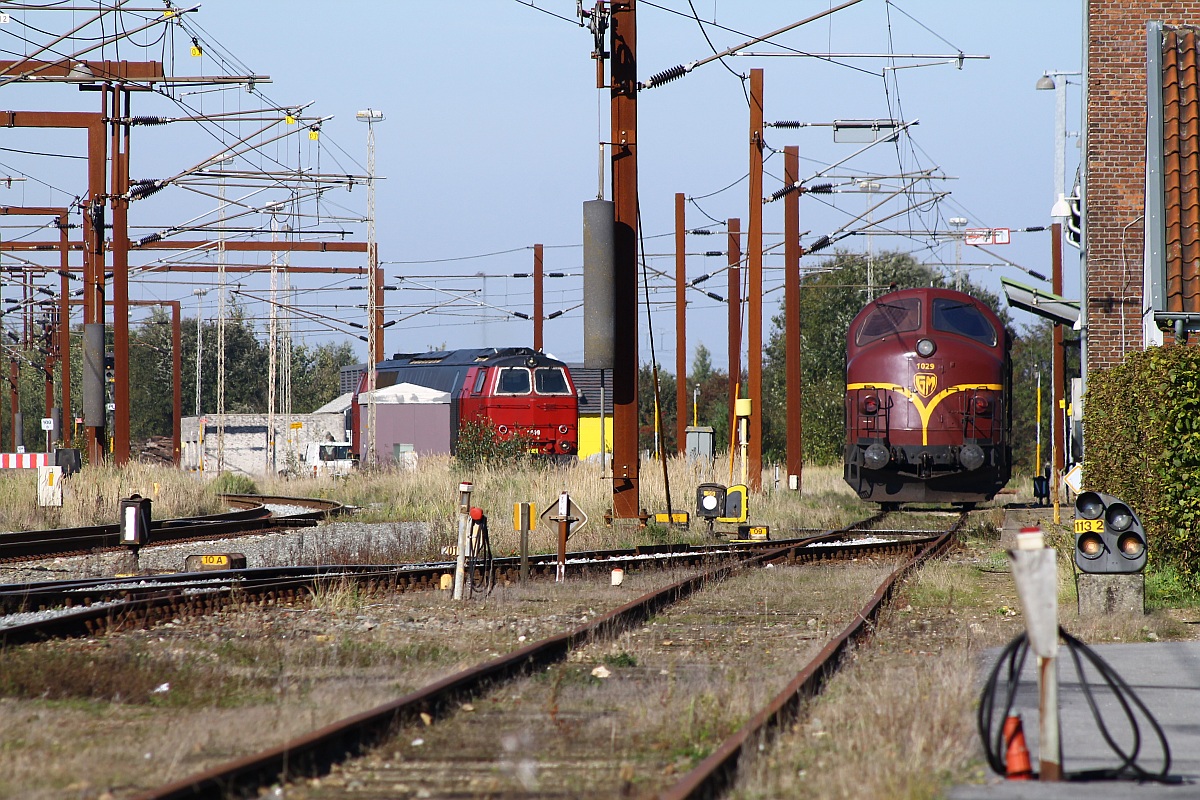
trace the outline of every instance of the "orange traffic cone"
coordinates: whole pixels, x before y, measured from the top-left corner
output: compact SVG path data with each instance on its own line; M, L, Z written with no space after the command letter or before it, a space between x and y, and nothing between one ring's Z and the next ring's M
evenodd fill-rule
M1021 717L1017 715L1011 715L1006 718L1003 728L1003 737L1006 748L1006 777L1010 780L1026 780L1033 779L1029 752L1026 745Z

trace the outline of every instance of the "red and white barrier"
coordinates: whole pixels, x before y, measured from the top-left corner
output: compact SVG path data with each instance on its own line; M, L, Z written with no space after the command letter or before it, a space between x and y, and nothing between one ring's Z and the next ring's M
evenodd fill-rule
M26 468L30 469L42 466L53 466L53 453L0 453L0 469Z

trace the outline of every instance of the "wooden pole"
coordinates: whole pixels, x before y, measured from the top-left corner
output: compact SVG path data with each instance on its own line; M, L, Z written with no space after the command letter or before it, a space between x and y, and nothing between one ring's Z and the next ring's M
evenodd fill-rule
M749 424L748 463L748 488L752 491L762 491L762 375L763 353L762 297L763 293L763 217L762 188L763 158L763 69L752 69L751 73L750 108L749 226L747 241L748 276L748 396L752 402Z
M610 4L611 179L614 208L614 365L612 374L614 437L612 471L614 517L626 519L638 518L640 510L639 489L640 455L638 443L638 301L637 237L638 223L636 21L635 0L614 0Z
M687 362L686 327L686 262L685 197L684 193L675 193L675 251L676 272L675 279L676 331L676 408L677 452L684 455L686 449L687 407Z
M787 439L786 462L789 488L799 491L802 487L803 450L801 346L800 291L799 192L791 192L784 198L785 324L786 419ZM798 181L798 146L786 146L784 163L785 183L790 186Z

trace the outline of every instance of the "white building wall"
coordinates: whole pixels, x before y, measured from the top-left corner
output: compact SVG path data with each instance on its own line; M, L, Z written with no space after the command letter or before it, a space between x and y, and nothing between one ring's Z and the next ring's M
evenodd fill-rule
M267 418L265 414L224 414L223 465L225 471L253 476L262 476L283 470L293 463L298 464L303 458L305 447L309 442L348 441L344 415L335 413L275 416L274 459L270 458ZM182 442L181 467L186 470L217 473L218 469L218 421L215 415L205 415L203 433L195 416L183 418L181 429Z

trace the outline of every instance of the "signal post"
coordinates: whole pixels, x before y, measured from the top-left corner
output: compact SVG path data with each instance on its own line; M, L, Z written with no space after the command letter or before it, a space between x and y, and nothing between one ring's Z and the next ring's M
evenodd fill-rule
M1074 562L1079 570L1076 582L1080 615L1110 615L1116 613L1144 613L1144 569L1147 557L1146 535L1141 522L1130 506L1118 498L1102 492L1086 491L1076 497L1075 538Z

